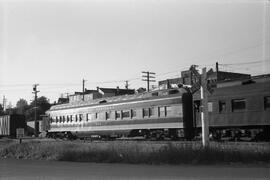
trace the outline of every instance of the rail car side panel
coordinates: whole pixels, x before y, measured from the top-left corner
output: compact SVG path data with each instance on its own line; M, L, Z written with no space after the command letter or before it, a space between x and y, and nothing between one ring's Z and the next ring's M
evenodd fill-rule
M50 116L52 119L50 132L63 132L67 131L74 132L86 132L90 133L106 131L121 131L137 129L168 129L183 128L183 118L182 101L180 96L174 97L155 99L153 100L149 99L141 101L135 101L122 103L108 104L103 104L87 107L82 107L65 109L57 110L50 111ZM106 112L113 111L111 112L125 111L128 110L136 110L136 116L127 118L121 116L117 120L115 117L111 117L115 119L106 119ZM56 122L55 119L58 116L65 116L74 115L76 114L81 114L83 118L79 121L74 121ZM151 108L153 112L152 116L146 117L143 114L143 109ZM167 115L160 114L159 107L169 107L168 109L170 113L166 114ZM87 118L88 114L92 114L97 113L99 118L88 120Z
M209 114L209 125L213 127L237 127L262 126L266 126L270 125L270 108L265 107L265 101L264 103L266 97L270 97L270 82L266 82L264 83L257 83L245 85L237 86L222 88L217 88L212 95L209 96L209 103L212 103L213 110ZM234 109L233 104L233 100L241 100L245 101L245 108L241 109ZM200 113L196 112L196 123L197 127L201 127L201 122ZM220 102L222 101L224 103L225 111L224 108L221 112Z
M51 132L56 131L62 132L65 131L92 131L105 130L103 129L109 130L111 126L111 130L136 129L147 129L168 128L183 128L183 122L181 118L163 118L165 119L161 119L133 120L129 120L107 121L87 122L74 123L66 124L62 123L56 124L51 125Z

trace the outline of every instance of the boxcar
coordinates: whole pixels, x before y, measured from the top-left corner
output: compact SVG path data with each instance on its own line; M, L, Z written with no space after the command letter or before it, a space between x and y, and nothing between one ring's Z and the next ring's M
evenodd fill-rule
M0 137L6 136L7 137L11 137L15 138L16 136L16 130L17 128L21 128L26 129L26 125L25 116L23 115L2 115L4 116L0 116Z
M192 95L184 89L179 88L177 89L161 90L139 94L119 96L97 99L90 101L82 101L78 103L72 103L52 106L50 110L47 113L50 119L50 129L48 133L49 137L63 136L71 134L79 137L86 136L115 137L130 137L141 136L146 138L149 137L153 137L159 139L168 138L172 138L176 139L182 137L190 139L193 138L193 124Z

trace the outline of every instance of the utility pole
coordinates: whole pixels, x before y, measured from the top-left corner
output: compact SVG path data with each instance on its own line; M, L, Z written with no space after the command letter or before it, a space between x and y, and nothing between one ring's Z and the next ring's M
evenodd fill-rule
M82 89L83 87L82 91L83 95L82 100L84 101L85 88L85 84L86 80L84 78L82 82L83 82L83 85Z
M37 129L38 131L37 116L37 93L41 91L37 91L37 86L39 86L39 84L34 84L33 87L33 92L31 92L35 94L35 98L34 102L35 108L34 106L35 111L33 112L35 112L35 116L34 123L35 130L34 133L36 138L38 134Z
M142 79L142 81L147 81L147 90L149 93L150 82L156 82L156 81L152 79L156 78L153 76L149 76L151 75L155 75L155 73L153 72L146 71L148 72L142 71L143 74L147 74L142 76L143 78L147 78L146 79Z
M207 85L207 81L206 68L204 68L202 69L201 82L201 89L200 87L201 92L202 110L201 114L202 130L202 139L203 147L207 147L209 143L209 126L208 109L208 102Z
M6 99L4 94L3 99L3 110L5 113L6 109Z

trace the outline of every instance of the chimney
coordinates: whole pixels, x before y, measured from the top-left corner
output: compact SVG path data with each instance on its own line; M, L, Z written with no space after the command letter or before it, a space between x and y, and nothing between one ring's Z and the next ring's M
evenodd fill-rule
M216 62L216 81L219 81L219 74L218 76L219 73L218 62Z
M218 62L216 62L216 70L217 74L219 70L218 66Z
M167 88L168 89L172 88L171 87L169 79L166 80Z
M119 86L117 86L116 89L116 95L119 95Z

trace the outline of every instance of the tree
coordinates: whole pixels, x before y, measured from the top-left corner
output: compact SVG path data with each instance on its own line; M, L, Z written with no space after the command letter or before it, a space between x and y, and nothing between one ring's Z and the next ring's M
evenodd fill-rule
M4 109L1 103L0 105L0 115L4 115Z
M40 96L42 97L37 98L37 119L41 119L41 115L44 115L46 111L50 109L51 106L48 100L45 96ZM28 121L32 121L35 120L35 101L32 101L29 106L29 108L26 112L26 118Z
M21 100L17 101L16 107L17 111L17 114L25 114L27 110L29 107L27 101L24 99L19 99Z
M15 114L16 114L16 110L17 112L16 107L12 107L12 103L10 102L9 102L6 108L5 113L6 114L10 115Z
M138 94L139 93L142 93L146 91L146 88L141 87L137 89Z

